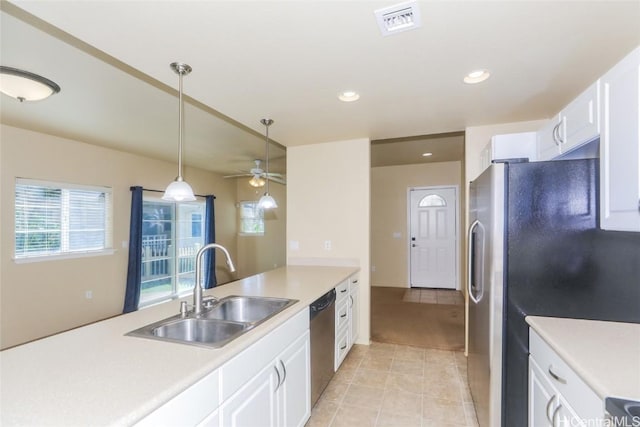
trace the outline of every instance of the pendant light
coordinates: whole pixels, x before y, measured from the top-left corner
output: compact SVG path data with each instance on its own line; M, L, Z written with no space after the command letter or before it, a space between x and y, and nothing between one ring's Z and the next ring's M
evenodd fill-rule
M196 200L194 193L191 187L187 182L183 180L182 173L182 159L183 133L183 76L188 74L193 70L190 66L183 63L175 62L170 65L171 69L179 75L179 133L178 156L178 175L174 181L167 187L162 198L163 200L179 202L182 201L192 201Z
M266 191L259 201L258 206L263 209L269 209L278 208L277 204L275 200L269 193L269 140L269 126L273 124L273 120L269 119L262 119L261 122L266 128L266 166L265 171L266 187Z

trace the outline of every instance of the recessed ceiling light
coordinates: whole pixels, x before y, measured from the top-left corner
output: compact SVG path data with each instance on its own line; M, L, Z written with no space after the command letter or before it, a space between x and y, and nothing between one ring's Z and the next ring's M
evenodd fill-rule
M347 90L342 92L338 94L338 97L341 101L346 102L350 102L357 101L360 97L360 95L356 92L351 90Z
M476 70L471 72L464 77L464 82L468 84L474 84L482 82L486 80L490 77L490 75L489 71L485 70Z
M434 154L430 152L426 152L421 155L424 157L429 157L433 155Z

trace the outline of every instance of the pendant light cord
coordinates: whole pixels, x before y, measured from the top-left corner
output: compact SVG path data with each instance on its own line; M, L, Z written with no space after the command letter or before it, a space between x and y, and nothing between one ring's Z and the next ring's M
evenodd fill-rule
M269 193L269 182L270 180L268 175L269 173L269 124L267 124L266 127L266 172L265 176L266 180L266 192Z
M178 175L177 180L182 182L182 160L183 138L183 77L184 73L183 69L178 71L179 77L179 137L178 160Z

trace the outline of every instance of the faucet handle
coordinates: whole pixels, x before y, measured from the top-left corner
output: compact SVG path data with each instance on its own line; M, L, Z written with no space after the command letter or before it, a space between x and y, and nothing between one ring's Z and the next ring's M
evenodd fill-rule
M202 301L202 305L203 307L208 309L213 307L218 301L218 298L217 298L213 296L205 296Z

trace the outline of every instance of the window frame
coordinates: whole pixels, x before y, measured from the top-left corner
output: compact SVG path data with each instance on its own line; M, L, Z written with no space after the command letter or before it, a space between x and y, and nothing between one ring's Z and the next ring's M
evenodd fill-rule
M59 260L108 255L114 254L113 241L114 228L113 223L113 189L107 186L86 185L54 181L16 177L14 182L13 191L13 251L12 260L17 264ZM68 244L69 238L69 212L72 207L67 203L62 203L63 198L68 198L69 192L74 190L101 193L105 195L104 217L104 246L99 249L86 249L72 250L68 248L54 253L40 253L36 255L19 256L17 252L17 236L19 232L16 218L18 210L17 203L17 186L30 186L61 190L61 216L60 240ZM62 242L60 246L65 246Z
M252 200L245 200L238 203L239 217L239 222L238 233L240 236L251 237L260 236L264 236L266 231L266 223L264 219L264 209L260 208L258 201ZM262 225L262 230L257 232L245 231L243 227L243 220L251 220L260 221ZM253 205L253 210L259 213L257 217L243 217L244 205Z
M142 289L143 283L148 283L152 280L143 281L145 268L145 262L151 262L154 260L149 261L141 260L141 266L140 297L138 303L138 309L144 308L175 299L181 298L193 293L193 286L181 289L180 286L180 276L185 277L192 273L195 277L195 257L197 250L192 254L181 256L176 249L176 242L185 238L180 236L179 232L180 224L185 225L190 223L189 230L193 231L193 216L188 219L180 219L180 205L199 205L201 210L200 225L199 229L201 242L199 246L193 248L198 249L204 245L205 237L205 232L206 202L198 197L196 201L182 202L177 202L163 201L160 196L146 195L143 195L143 213L145 208L145 203L164 205L171 207L172 211L170 220L171 226L169 243L172 247L172 253L165 256L168 258L168 265L173 274L165 276L170 280L169 284L171 289L170 293L166 294L162 294L154 298L143 300L144 290ZM193 272L180 272L180 258L188 258L193 262ZM145 220L143 218L143 230ZM144 242L144 231L142 237ZM158 277L156 280L163 279ZM146 234L147 237L152 234ZM162 222L168 221L163 219Z

